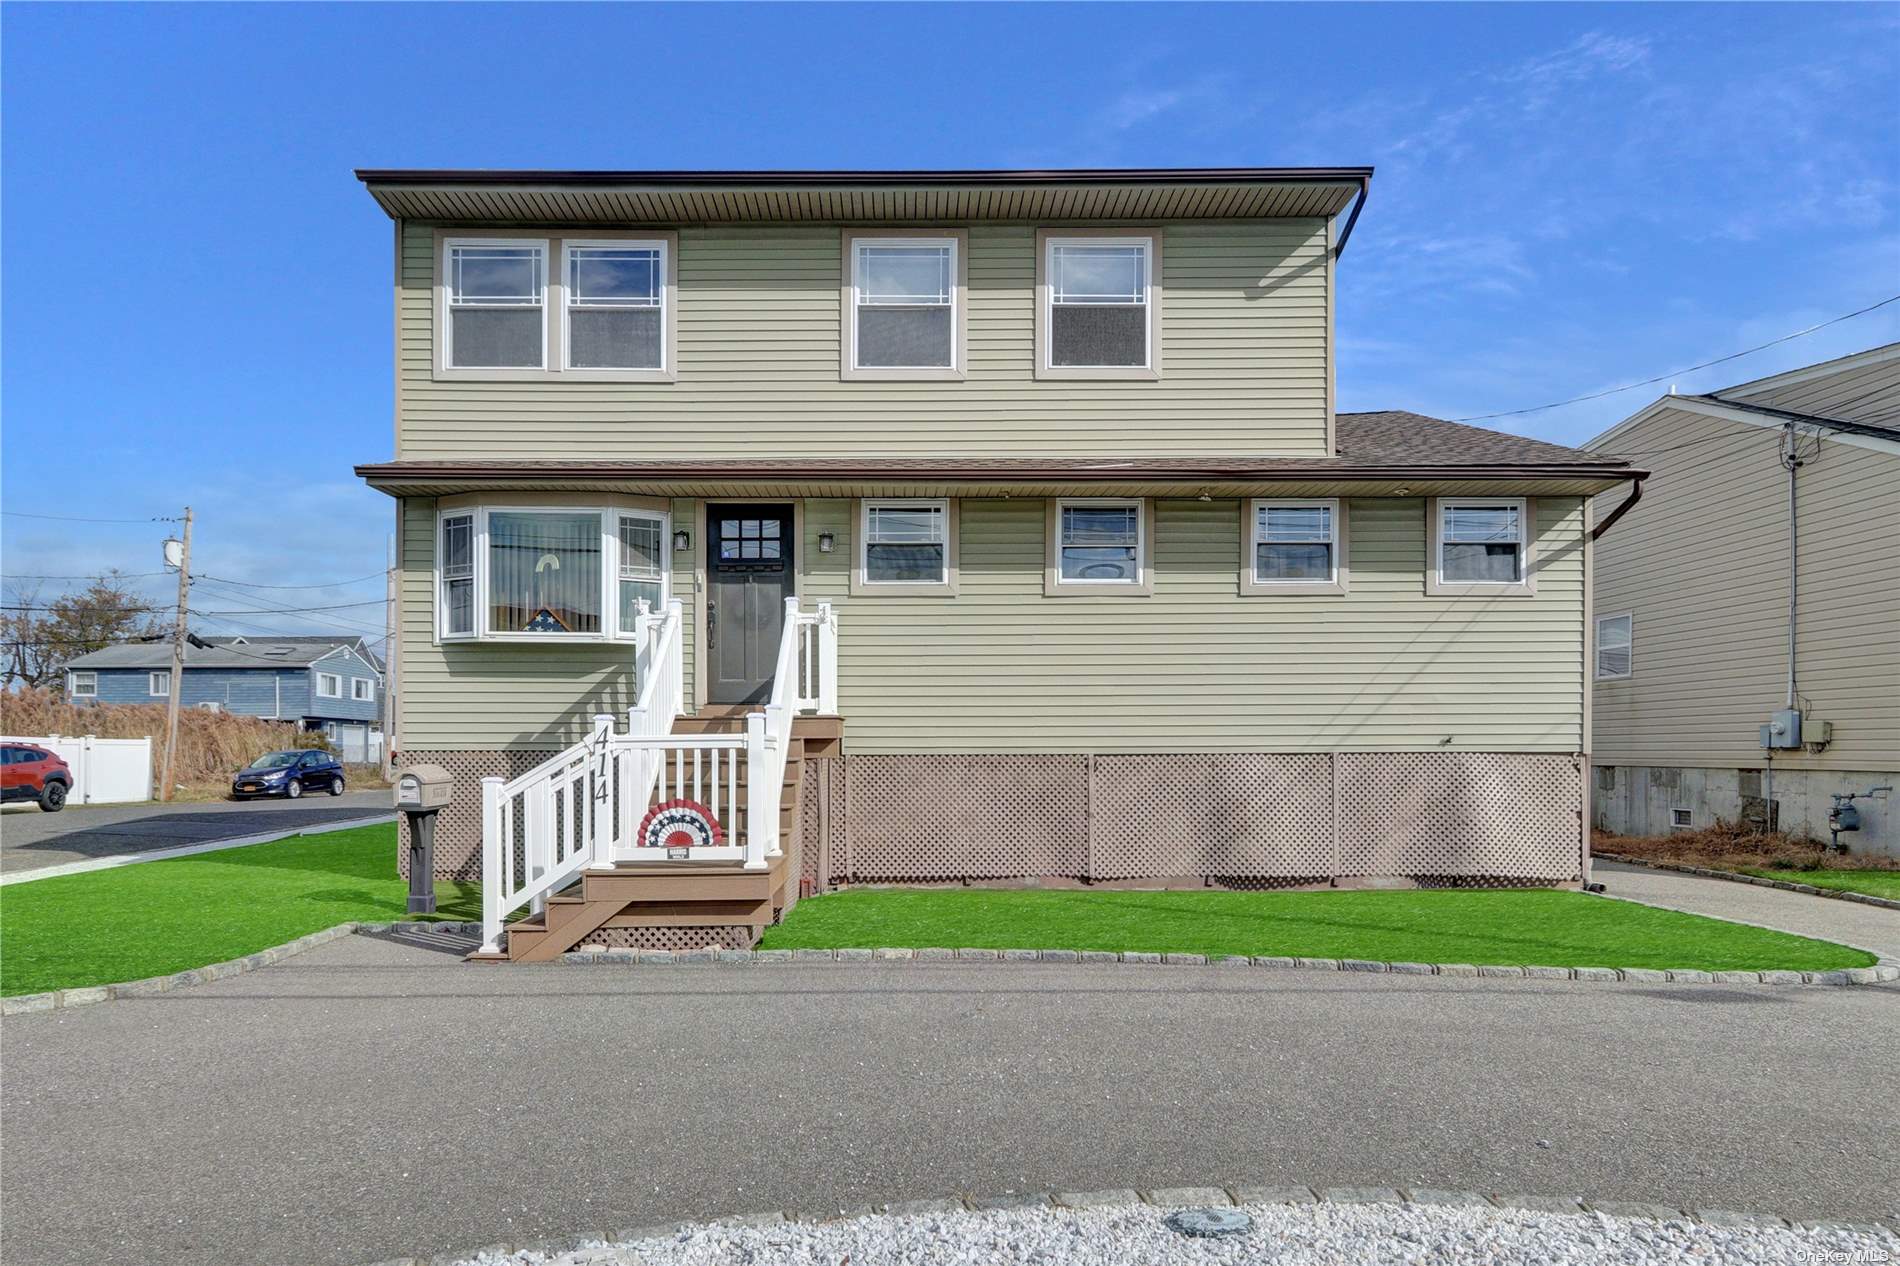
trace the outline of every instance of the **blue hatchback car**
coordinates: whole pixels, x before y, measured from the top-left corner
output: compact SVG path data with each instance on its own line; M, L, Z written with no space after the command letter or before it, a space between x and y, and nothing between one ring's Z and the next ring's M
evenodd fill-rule
M259 796L284 796L295 800L308 792L326 791L333 796L342 795L346 788L343 767L331 754L318 750L291 750L271 753L252 762L234 777L232 787L233 798L244 799Z

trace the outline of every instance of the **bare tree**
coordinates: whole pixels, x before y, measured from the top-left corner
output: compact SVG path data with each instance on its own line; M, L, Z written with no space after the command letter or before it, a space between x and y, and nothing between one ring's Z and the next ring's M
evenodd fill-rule
M138 597L121 572L113 569L91 580L85 588L68 592L42 604L39 584L9 586L7 608L0 615L0 655L4 656L5 686L51 687L61 681L65 664L73 658L110 645L158 635L163 630L153 614L158 610Z

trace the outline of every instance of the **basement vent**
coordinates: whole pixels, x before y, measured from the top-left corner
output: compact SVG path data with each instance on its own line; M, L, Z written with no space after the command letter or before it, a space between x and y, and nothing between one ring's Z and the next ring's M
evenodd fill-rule
M1692 827L1692 811L1687 808L1671 808L1670 813L1670 823L1672 829L1687 829Z

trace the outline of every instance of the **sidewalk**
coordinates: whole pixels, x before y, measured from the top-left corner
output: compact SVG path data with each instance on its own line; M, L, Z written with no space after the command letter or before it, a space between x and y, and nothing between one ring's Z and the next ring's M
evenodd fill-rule
M1618 863L1594 862L1593 877L1604 884L1610 895L1686 912L1752 924L1865 949L1884 957L1900 960L1900 913L1856 903Z

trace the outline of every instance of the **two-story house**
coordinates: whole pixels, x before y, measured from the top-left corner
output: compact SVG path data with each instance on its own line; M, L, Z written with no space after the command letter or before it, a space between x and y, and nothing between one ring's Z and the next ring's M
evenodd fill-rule
M379 750L383 702L383 676L374 656L360 637L263 635L202 637L186 648L181 681L177 684L180 705L290 722L305 731L323 733L348 760L371 760ZM169 642L110 646L72 659L65 667L66 697L75 704L166 704L172 693L172 652Z
M806 890L842 881L1043 878L1105 883L1183 877L1260 886L1400 877L1423 883L1578 883L1583 877L1591 498L1640 476L1624 461L1400 412L1335 414L1335 277L1370 180L1369 168L1017 172L359 172L395 227L396 454L357 473L397 500L402 545L396 719L402 761L446 765L460 780L435 844L441 873L484 878L491 950L542 958L579 943L730 944ZM653 879L689 862L756 876L753 913L667 924ZM500 937L501 920L524 903L541 913Z

